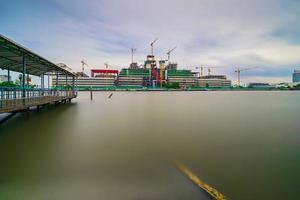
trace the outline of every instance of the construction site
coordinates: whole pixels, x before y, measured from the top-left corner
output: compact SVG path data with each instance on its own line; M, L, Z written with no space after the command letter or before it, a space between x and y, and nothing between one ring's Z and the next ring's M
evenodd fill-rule
M212 67L203 66L194 68L197 70L193 71L189 69L178 69L178 65L177 62L171 60L171 53L176 50L177 47L172 48L166 52L167 59L163 59L157 60L154 54L154 46L158 39L158 38L150 43L150 53L141 65L134 61L134 52L138 50L135 48L131 48L131 62L127 68L115 69L115 67L105 63L104 67L97 69L93 68L83 60L81 62L82 71L76 73L77 77L75 83L77 90L144 90L196 90L219 89L229 89L233 86L231 80L227 79L226 75L220 75L212 74ZM52 79L52 87L62 87L66 86L65 81L66 77L57 77ZM70 68L62 64L61 67L71 71L71 68ZM88 67L90 71L90 75L86 73Z

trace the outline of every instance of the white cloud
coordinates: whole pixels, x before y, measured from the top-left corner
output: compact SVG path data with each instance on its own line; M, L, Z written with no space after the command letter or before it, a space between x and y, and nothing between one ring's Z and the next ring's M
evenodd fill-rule
M138 48L136 59L141 62L150 50L149 43L157 37L161 38L155 46L155 52L158 58L166 57L166 51L173 46L179 46L171 57L177 61L182 68L187 66L191 69L203 64L221 67L219 71L227 74L232 78L236 77L233 72L237 66L260 66L263 70L258 71L259 75L274 77L270 79L287 79L291 68L300 64L300 44L290 44L284 37L274 37L272 33L282 30L287 24L291 25L300 20L299 13L296 8L300 6L299 2L291 0L285 2L278 0L254 0L250 1L232 0L154 0L150 1L142 0L87 0L65 1L53 0L56 11L61 13L59 21L51 21L50 17L42 14L35 24L35 31L29 31L25 36L42 43L42 49L37 49L47 57L57 62L62 61L71 66L76 70L80 70L80 60L84 58L91 66L102 67L105 61L115 65L124 67L130 63L130 47L134 46ZM46 29L39 27L46 21L48 21ZM269 72L270 68L278 71L283 74ZM36 32L43 36L36 38ZM300 26L294 29L299 30Z

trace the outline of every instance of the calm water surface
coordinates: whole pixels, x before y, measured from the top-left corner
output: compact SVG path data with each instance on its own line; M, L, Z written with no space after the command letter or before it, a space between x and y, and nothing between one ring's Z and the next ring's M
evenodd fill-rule
M19 114L4 124L0 126L0 199L20 200L37 200L121 199L209 199L207 195L192 184L174 165L174 160L185 164L204 180L216 188L231 199L242 200L263 199L300 199L300 92L127 92L115 92L111 99L107 99L110 93L102 92L94 94L94 101L89 100L89 93L82 92L71 104L61 105L38 111Z

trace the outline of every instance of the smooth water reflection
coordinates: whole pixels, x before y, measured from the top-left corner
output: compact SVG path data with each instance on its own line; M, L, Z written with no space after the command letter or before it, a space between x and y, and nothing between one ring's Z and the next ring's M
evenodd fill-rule
M209 199L206 194L194 186L174 167L174 161L180 161L187 165L204 180L214 186L231 199L295 199L299 196L300 142L300 105L300 93L294 92L130 92L115 92L111 99L107 99L110 93L94 93L92 102L88 93L82 92L73 103L49 108L41 111L19 114L0 127L0 199L142 199Z

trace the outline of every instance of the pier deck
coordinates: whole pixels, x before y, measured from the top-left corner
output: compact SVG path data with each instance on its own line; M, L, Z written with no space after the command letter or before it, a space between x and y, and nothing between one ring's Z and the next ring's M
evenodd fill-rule
M28 49L23 46L0 34L0 69L7 71L7 80L0 84L0 113L13 113L36 106L38 107L46 104L53 103L71 101L72 98L76 98L77 94L75 90L75 82L76 76L65 64L55 64ZM58 77L60 76L64 77L64 83L58 87ZM48 80L47 89L45 86L45 76ZM53 85L50 85L50 79L55 80ZM31 82L31 79L35 79L35 82ZM37 80L40 80L40 84L37 84Z
M37 107L52 103L63 102L70 102L71 100L72 99L77 97L77 93L73 91L52 91L50 92L45 92L43 95L40 91L41 96L32 96L24 98L17 98L1 99L0 104L0 114L3 113L11 113L20 111L28 109L32 107L38 106ZM1 96L7 96L5 95L1 94L3 95Z

